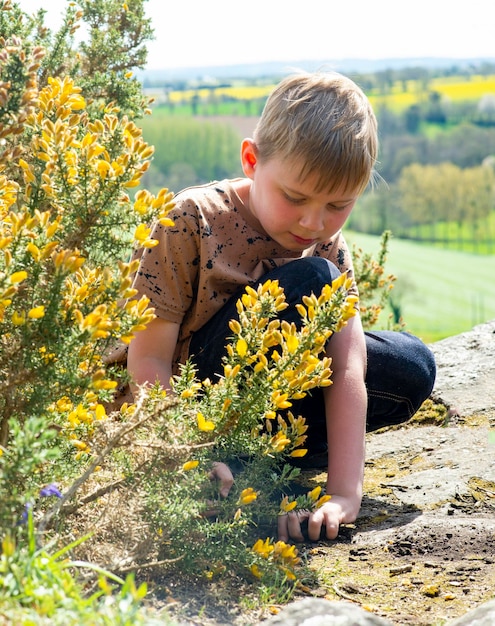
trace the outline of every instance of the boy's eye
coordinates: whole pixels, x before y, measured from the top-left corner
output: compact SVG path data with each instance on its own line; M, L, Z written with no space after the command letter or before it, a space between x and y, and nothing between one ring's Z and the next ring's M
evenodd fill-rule
M305 202L305 198L297 198L293 197L286 193L283 193L285 199L294 204L301 204Z

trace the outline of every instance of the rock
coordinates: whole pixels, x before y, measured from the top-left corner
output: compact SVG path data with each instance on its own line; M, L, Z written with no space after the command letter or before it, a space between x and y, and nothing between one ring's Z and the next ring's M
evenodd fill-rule
M433 394L434 398L449 407L454 407L459 414L464 416L479 412L495 411L495 320L492 321L476 326L471 330L461 334L447 338L430 345L435 357L437 365L437 378Z
M495 623L495 600L480 605L463 616L452 621L448 622L446 626L493 626Z
M336 602L313 598L308 598L288 604L279 614L262 623L267 626L393 626L392 623L366 611L353 604L343 601Z

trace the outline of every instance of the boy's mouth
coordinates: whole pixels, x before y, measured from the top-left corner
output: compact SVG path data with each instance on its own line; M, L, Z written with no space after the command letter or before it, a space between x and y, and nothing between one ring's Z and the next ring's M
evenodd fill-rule
M308 246L313 244L316 240L315 238L308 239L301 237L292 233L291 234L294 239L298 244Z

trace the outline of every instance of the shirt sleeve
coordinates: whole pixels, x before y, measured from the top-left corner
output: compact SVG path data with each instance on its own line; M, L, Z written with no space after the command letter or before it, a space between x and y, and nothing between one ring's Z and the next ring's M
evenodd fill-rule
M192 202L185 201L176 205L169 216L174 222L174 226L165 227L157 223L153 224L151 237L159 241L157 246L142 251L139 266L135 275L134 286L140 295L146 295L150 300L150 305L154 307L157 316L168 321L180 324L193 301L199 266L199 228L197 215Z

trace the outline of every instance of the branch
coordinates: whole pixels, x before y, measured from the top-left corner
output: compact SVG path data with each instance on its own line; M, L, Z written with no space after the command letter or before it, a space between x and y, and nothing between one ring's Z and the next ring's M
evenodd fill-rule
M96 467L102 463L108 455L118 444L121 439L143 425L153 417L154 413L147 414L144 418L140 418L143 411L143 406L147 396L146 390L141 389L140 393L134 414L135 421L116 433L110 440L103 450L96 456L83 474L70 486L68 490L42 518L38 527L38 535L44 532L54 516L58 514L66 502L70 500L76 492L88 479L93 473ZM111 485L115 488L118 486L114 483Z

